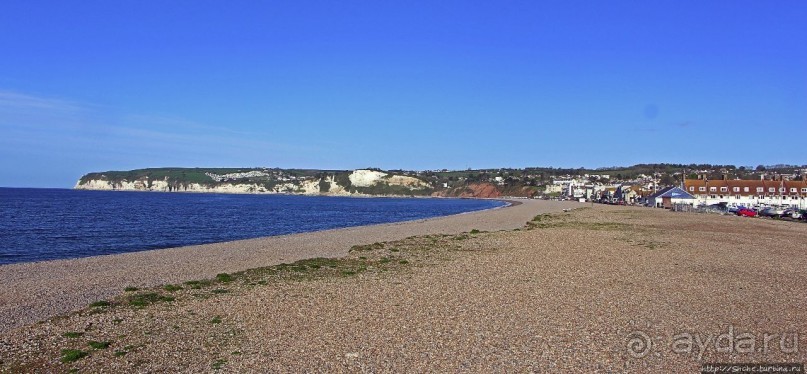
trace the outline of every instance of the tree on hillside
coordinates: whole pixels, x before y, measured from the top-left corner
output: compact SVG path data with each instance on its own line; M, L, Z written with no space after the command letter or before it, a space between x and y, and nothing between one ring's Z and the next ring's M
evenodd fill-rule
M660 184L665 185L674 185L678 184L678 180L672 175L666 173L661 176L660 180Z

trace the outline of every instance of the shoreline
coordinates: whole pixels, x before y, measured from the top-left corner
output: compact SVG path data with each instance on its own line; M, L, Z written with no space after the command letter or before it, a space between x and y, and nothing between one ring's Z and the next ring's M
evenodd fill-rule
M556 214L540 214L519 230L423 236L358 246L339 259L312 259L159 287L128 290L80 311L0 334L0 372L164 372L205 372L221 370L232 372L336 371L340 372L459 371L590 371L594 361L600 370L614 372L694 372L709 362L802 362L807 356L796 348L807 327L805 296L807 256L797 241L785 241L771 247L769 237L803 237L807 226L738 217L674 213L664 210L622 206L565 204L582 208ZM740 336L748 345L759 345L774 336L770 350L726 350L722 344L701 344L692 351L675 346L697 339L715 341L714 336ZM466 221L476 226L490 216L512 215L512 209L493 210ZM529 203L531 210L563 207Z
M208 244L70 259L0 265L0 283L6 285L0 291L0 333L5 333L16 328L79 309L95 301L119 294L127 286L146 287L201 278L211 278L220 273L231 273L253 268L317 257L344 257L352 246L401 239L416 235L461 233L474 229L493 231L519 228L537 214L560 211L564 208L578 206L577 202L564 202L533 200L518 201L508 200L509 205L483 210L417 220L353 227Z
M502 204L497 206L487 207L478 207L473 210L462 211L458 213L444 212L440 215L435 215L417 218L409 217L402 217L389 222L370 222L356 225L355 223L348 226L341 227L337 225L330 228L311 228L295 231L284 230L272 233L261 233L256 236L221 238L217 241L207 242L209 241L190 240L185 243L177 243L172 246L159 247L142 245L135 249L128 249L123 251L98 254L70 256L35 259L24 261L0 262L0 269L6 266L21 264L28 264L44 262L70 260L85 258L149 251L161 250L184 247L197 246L266 238L288 235L292 235L345 228L404 222L445 217L453 215L486 211L492 209L504 208L520 204L513 201L511 197L503 198L468 198L433 196L363 195L311 195L276 193L271 194L249 193L203 192L176 192L180 194L237 196L254 195L269 195L291 197L295 196L303 199L311 198L388 199L434 199L443 200L447 199L464 200L491 200ZM122 190L107 191L99 190L82 190L62 188L7 188L11 189L24 189L66 191L94 191L110 193L115 192L123 192L171 194L175 192L160 191Z

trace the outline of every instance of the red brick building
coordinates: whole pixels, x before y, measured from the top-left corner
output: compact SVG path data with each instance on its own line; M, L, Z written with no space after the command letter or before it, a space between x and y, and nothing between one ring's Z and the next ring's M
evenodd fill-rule
M803 178L799 180L726 180L686 179L684 183L684 190L697 198L701 203L712 204L723 202L729 205L742 205L746 206L761 205L780 205L802 207L807 207L807 181Z

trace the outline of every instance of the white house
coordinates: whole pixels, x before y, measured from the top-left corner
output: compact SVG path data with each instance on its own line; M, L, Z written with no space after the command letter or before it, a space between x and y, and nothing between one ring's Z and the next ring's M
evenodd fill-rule
M688 193L679 187L667 187L649 196L647 202L648 206L657 207L670 208L676 204L680 204L695 205L697 199L692 195Z
M804 177L800 180L724 180L690 179L685 180L684 189L695 197L699 204L708 205L722 203L731 206L751 206L762 205L791 206L801 208L807 208L807 181Z

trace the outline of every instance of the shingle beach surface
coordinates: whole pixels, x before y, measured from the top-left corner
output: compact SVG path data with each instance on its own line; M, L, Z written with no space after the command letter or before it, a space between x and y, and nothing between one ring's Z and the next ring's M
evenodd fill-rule
M675 212L658 209L579 204L547 205L537 203L499 210L505 213L518 208L531 210L516 231L482 221L497 211L485 212L450 233L440 226L429 232L401 232L385 238L352 236L361 244L395 241L340 249L345 261L365 261L364 271L349 275L278 278L275 271L257 273L270 281L258 284L253 277L209 287L227 288L227 294L184 289L175 293L177 300L138 308L123 306L88 308L82 312L5 332L0 337L0 370L119 372L191 371L204 372L699 372L701 362L804 362L807 331L807 225L794 222ZM178 272L171 282L245 268L241 263L228 268L223 262L217 269L198 274ZM61 362L63 349L83 349L87 356L68 363ZM111 342L108 349L87 348L88 340ZM687 336L706 344L685 346ZM566 207L579 209L531 217ZM109 291L120 296L124 284L118 284ZM80 336L66 337L65 332L79 332Z
M217 274L315 257L343 257L352 245L400 239L410 236L434 233L457 233L473 229L490 230L513 229L521 226L537 213L556 211L576 206L575 202L541 202L522 200L509 207L424 220L367 226L186 247L77 259L6 265L0 267L0 333L22 325L37 322L48 317L69 312L97 300L115 295L125 286L145 287L196 279L213 277Z

